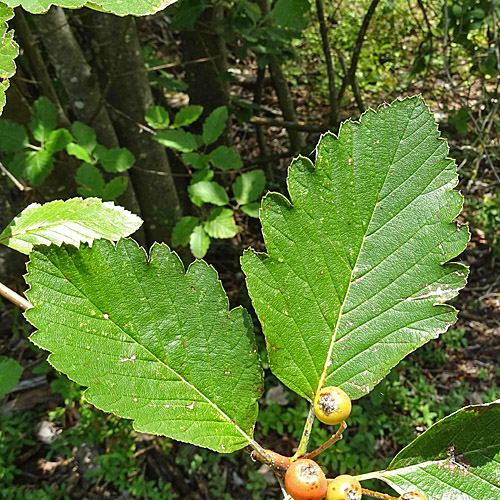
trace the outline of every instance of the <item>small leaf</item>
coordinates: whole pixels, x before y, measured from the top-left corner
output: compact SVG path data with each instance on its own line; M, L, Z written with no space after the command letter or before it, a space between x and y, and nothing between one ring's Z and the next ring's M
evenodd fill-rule
M112 0L96 0L92 2L88 2L88 0L5 0L9 6L14 7L21 5L23 9L35 14L44 13L48 11L51 5L55 5L66 8L79 8L88 4L89 7L101 12L112 13L122 16L130 15L141 16L149 14L153 14L176 2L178 0L164 0L161 2L154 0L134 1Z
M256 200L261 196L264 191L266 180L265 173L261 170L252 170L252 171L241 174L235 181L232 186L233 193L237 202L242 205L247 204Z
M79 194L85 197L102 197L105 184L104 178L98 168L91 164L87 163L84 163L77 169L76 180L80 185L78 189Z
M79 121L75 121L71 127L71 131L76 143L80 146L90 155L93 151L97 144L97 140L96 133L94 129Z
M172 234L172 246L176 247L181 246L185 246L189 243L191 234L196 226L199 224L198 218L190 216L184 216L177 222L173 229Z
M182 160L186 166L191 166L196 169L202 169L209 166L209 156L204 154L193 152L182 153Z
M255 218L259 218L259 212L261 204L260 202L253 202L255 203L251 203L241 206L240 208L242 212L251 217Z
M214 171L208 167L208 166L196 172L193 174L190 184L194 184L203 181L211 181L214 176Z
M15 387L19 380L22 374L23 370L20 364L15 360L5 356L0 356L0 399L11 391Z
M184 0L177 5L170 26L170 30L177 30L192 29L196 20L208 6L208 4L199 0Z
M27 132L23 126L8 119L1 118L0 121L0 151L6 153L14 153L20 151L26 147L29 143Z
M181 109L176 115L174 120L173 127L176 128L185 126L189 125L194 122L200 117L203 112L203 107L198 105L190 105Z
M217 238L233 238L238 232L238 228L234 222L233 211L227 208L218 207L213 210L208 217L205 224L205 231L210 237Z
M71 142L66 146L66 150L68 154L73 156L80 160L81 160L87 163L92 163L93 161L91 157L87 151L81 146L78 144Z
M217 140L221 135L226 128L226 124L228 117L228 110L226 106L222 106L215 109L206 119L203 125L203 130L202 137L205 144L211 144Z
M208 182L202 181L192 185L188 186L188 192L190 196L195 196L200 199L204 203L211 203L215 205L221 206L226 205L229 201L228 195L224 189L221 185L215 182Z
M30 121L29 127L35 139L43 143L48 139L50 133L56 128L58 119L56 107L48 98L42 96L35 101L33 105L33 115Z
M47 140L45 144L45 149L48 153L52 155L60 151L65 149L73 139L73 138L67 129L57 129L49 133Z
M277 26L291 29L299 31L303 29L307 26L308 18L307 14L310 10L310 5L309 0L277 0L270 14Z
M65 201L58 200L41 205L35 203L30 205L10 223L0 235L0 243L27 255L31 252L33 245L40 245L69 243L75 245L85 242L91 243L95 239L104 238L115 240L125 237L136 231L142 223L140 218L121 207L117 206L110 202L103 203L102 200L89 198L85 200L75 198Z
M52 155L48 152L44 150L33 152L28 152L25 158L25 162L22 176L27 179L31 186L39 186L53 170L53 162Z
M242 307L230 310L228 300L214 269L201 260L191 264L186 273L180 258L165 245L154 244L149 256L131 239L122 239L116 245L102 240L93 242L92 247L52 246L39 247L31 254L27 278L29 289L27 296L33 307L26 311L26 317L39 331L30 337L34 343L51 352L48 362L78 383L88 387L85 398L98 408L133 420L136 431L166 436L227 454L250 444L258 410L257 402L262 390L262 375L255 342L251 317Z
M99 151L96 147L94 153L98 158L101 165L107 172L112 173L124 172L134 165L135 161L135 157L127 148L112 148L114 149L99 148Z
M147 109L145 117L146 121L151 128L158 129L163 129L167 128L170 124L170 118L168 112L164 107L160 106L152 106Z
M189 242L190 244L190 249L192 253L197 259L201 259L205 256L209 248L210 244L210 238L206 233L202 225L197 225L193 230L190 236Z
M387 470L376 474L399 493L417 489L427 495L430 500L439 492L439 499L460 498L460 500L492 500L500 498L500 484L498 480L500 453L500 400L492 403L465 407L437 422L405 448L394 458Z
M117 176L107 183L103 191L102 197L104 201L114 201L126 191L128 184L128 178L124 176Z
M0 3L0 115L5 104L5 93L9 87L9 78L15 75L16 69L15 59L19 53L19 47L14 40L14 30L9 31L7 23L14 15L13 8L7 7L4 3Z
M312 399L321 386L339 386L353 399L364 396L406 355L446 330L456 319L456 310L443 302L455 296L465 284L468 269L459 263L445 263L463 251L469 238L468 228L451 222L461 210L463 199L453 188L457 182L456 164L448 157L447 143L440 138L435 120L420 96L395 102L364 113L360 122L344 121L337 137L329 133L323 135L316 149L316 166L302 156L290 165L287 182L291 199L269 192L263 200L260 215L268 254L246 251L242 258L242 266L255 310L262 323L266 337L271 370L286 385L307 399Z
M235 170L241 168L243 164L240 154L234 149L226 146L220 146L215 149L209 154L209 159L212 165L216 168L223 171L230 170Z
M174 130L163 130L158 132L154 137L155 140L166 147L171 148L177 150L181 152L189 152L196 148L197 146L195 138L192 134L181 129L176 129Z

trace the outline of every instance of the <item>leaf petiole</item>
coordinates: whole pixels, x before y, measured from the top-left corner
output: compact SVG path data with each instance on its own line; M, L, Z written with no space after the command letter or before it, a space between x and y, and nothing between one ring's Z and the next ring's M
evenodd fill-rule
M311 403L309 414L305 424L303 434L300 442L296 452L291 459L292 462L299 458L304 456L306 454L308 442L309 440L315 418L314 406Z

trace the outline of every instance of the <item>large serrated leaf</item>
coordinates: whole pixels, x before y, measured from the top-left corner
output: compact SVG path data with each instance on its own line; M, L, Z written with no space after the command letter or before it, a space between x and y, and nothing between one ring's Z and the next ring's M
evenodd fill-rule
M179 257L166 246L155 244L149 257L133 240L121 239L116 246L106 240L95 241L92 247L55 246L41 247L32 252L26 279L31 289L26 293L33 306L26 313L27 319L40 330L31 339L39 346L52 352L49 359L53 366L81 384L89 387L86 392L86 399L99 408L133 420L136 430L166 436L222 452L231 452L249 444L258 412L257 400L262 392L262 374L256 350L251 317L242 307L229 311L228 300L214 269L202 261L195 261L186 272Z
M466 407L439 421L399 453L391 463L386 471L370 474L384 480L400 493L412 490L419 490L426 494L428 500L497 500L500 496L500 400L493 403Z
M0 235L0 243L27 255L36 244L44 245L68 243L78 245L82 242L91 243L94 239L104 238L115 240L129 235L136 231L142 223L140 218L123 208L96 198L75 198L65 201L58 200L41 205L35 203L30 205L6 227Z
M5 93L9 86L8 78L12 77L15 73L16 67L14 60L19 55L19 49L18 45L14 40L14 30L9 31L7 23L14 15L13 9L0 2L0 87L0 115L5 104Z
M250 295L266 336L271 369L285 384L305 398L312 399L319 388L326 385L340 386L353 398L358 398L370 391L404 356L445 330L456 318L456 310L442 303L458 293L465 283L467 268L459 264L443 264L464 250L469 236L467 228L450 223L461 210L462 197L452 189L457 183L455 162L447 158L448 146L440 137L433 117L420 97L395 102L364 114L360 122L347 122L342 125L338 139L332 134L323 135L317 147L316 168L305 158L299 157L289 168L288 183L291 201L278 193L269 193L263 201L260 214L268 255L247 250L241 259Z
M142 16L156 13L157 12L176 2L177 0L99 0L88 2L88 0L5 0L6 4L12 7L21 7L31 13L38 14L47 12L52 5L67 8L79 8L85 5L95 9L123 16L128 15Z

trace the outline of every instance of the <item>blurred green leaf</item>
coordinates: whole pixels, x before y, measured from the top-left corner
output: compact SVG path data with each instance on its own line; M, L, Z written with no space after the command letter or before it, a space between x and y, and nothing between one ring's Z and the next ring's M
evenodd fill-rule
M310 5L309 0L277 0L274 5L270 13L276 24L281 27L297 30L299 31L303 29L307 26L308 18L307 14L310 12Z
M46 141L52 131L56 128L58 119L56 107L48 98L42 96L35 101L33 105L33 114L29 124L29 127L35 138L42 143Z
M186 166L191 166L196 169L203 169L209 165L209 156L207 155L195 152L189 152L181 154L182 160Z
M170 29L175 30L192 29L196 21L201 14L207 7L207 3L203 0L184 0L177 4L170 26Z
M191 234L199 222L198 218L190 216L184 216L177 222L173 229L172 236L172 246L176 247L179 246L184 246L189 243Z
M15 360L5 356L0 356L0 399L5 395L9 393L16 385L20 378L22 374L23 370L20 364Z
M160 106L153 106L148 108L146 112L145 119L149 126L155 129L163 129L167 128L170 124L170 118L168 112L164 107Z
M260 202L253 202L255 203L251 203L244 205L243 204L240 208L242 212L251 217L255 218L259 218L259 211L261 204Z
M192 177L190 184L194 184L203 181L211 181L214 176L214 171L208 167L208 166L200 170L196 171Z
M228 110L226 106L222 106L215 109L206 119L203 125L203 130L202 137L205 144L211 144L217 140L221 135L226 128L226 124L228 117Z
M197 148L197 144L195 138L192 134L181 129L174 129L170 130L160 130L154 137L155 140L166 147L174 149L178 151L187 153Z
M195 196L200 199L204 203L211 203L215 205L221 206L226 205L229 201L228 195L223 187L219 184L215 182L210 182L202 181L192 185L188 186L188 192L190 196Z
M78 193L85 197L102 197L105 184L104 178L98 168L91 164L87 163L84 163L77 169L76 180L80 185L78 188Z
M39 186L53 170L53 162L52 155L44 150L28 153L25 156L25 161L22 176L33 186Z
M190 105L181 109L176 115L174 120L173 127L176 128L186 126L196 121L200 117L203 112L203 107L198 105Z
M73 139L72 135L65 129L58 129L51 131L45 144L45 150L51 155L55 153L65 149Z
M93 153L98 159L103 168L108 172L113 173L124 172L134 165L135 161L135 157L127 148L115 148L111 149L101 148L96 148Z
M102 196L103 201L114 201L126 191L128 184L128 178L125 176L117 176L114 178L105 185Z
M95 133L94 129L79 121L74 121L71 127L71 132L74 138L76 143L80 146L90 155L93 151L97 144L96 131Z
M14 31L8 29L7 21L9 21L14 16L14 12L12 8L8 7L4 4L0 2L0 115L5 104L5 93L9 87L9 79L16 73L16 65L14 61L19 53L19 49L18 45L14 40Z
M0 151L6 153L15 153L25 148L29 143L29 139L26 131L23 126L8 119L1 118L0 121Z
M235 170L241 168L243 164L240 154L235 149L225 146L221 145L212 151L208 156L211 164L216 168L220 170Z
M205 256L209 248L210 244L210 238L206 233L202 225L197 225L193 230L190 236L189 242L190 244L190 249L192 253L197 259L201 259Z
M260 170L253 170L242 174L236 179L232 186L233 193L237 202L242 205L245 205L258 199L264 191L265 187L266 179L264 171Z
M66 147L66 150L68 154L73 156L80 160L81 160L87 163L92 163L92 159L88 152L81 146L78 144L71 142L73 143L69 143Z
M205 223L205 231L210 237L217 238L231 238L238 233L238 228L234 221L233 214L233 210L226 208L219 207L212 210Z

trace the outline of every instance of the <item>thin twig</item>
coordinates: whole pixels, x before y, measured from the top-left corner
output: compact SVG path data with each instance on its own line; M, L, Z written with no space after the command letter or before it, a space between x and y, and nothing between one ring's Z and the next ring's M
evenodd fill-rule
M398 497L394 497L390 495L362 488L362 494L370 497L382 500L398 500Z
M21 183L13 176L11 172L7 170L1 162L0 163L0 169L4 175L6 175L14 184L20 191L27 191L31 190L31 187L27 186L25 186Z
M322 125L302 124L297 122L291 121L279 120L266 118L257 116L252 116L249 122L256 124L256 125L273 126L281 127L286 129L295 130L313 133L323 133L329 131L330 127L326 125Z
M332 445L342 439L342 434L348 426L344 420L340 425L340 426L336 433L322 445L315 450L305 455L304 458L312 459L324 451Z
M29 301L2 283L0 281L0 295L16 305L26 310L32 307Z

